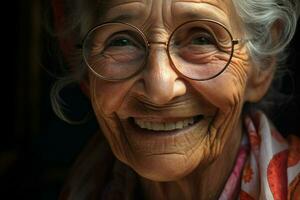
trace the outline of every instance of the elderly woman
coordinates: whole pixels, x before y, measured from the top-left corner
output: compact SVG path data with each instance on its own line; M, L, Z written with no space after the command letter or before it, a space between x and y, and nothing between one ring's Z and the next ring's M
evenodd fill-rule
M94 137L78 159L61 195L61 199L205 199L266 199L271 200L300 199L300 140L294 136L283 138L276 130L259 106L270 91L277 67L282 64L286 55L286 48L295 31L299 12L299 0L293 0L141 0L53 0L55 27L60 36L60 43L65 57L72 69L68 77L57 82L52 91L54 111L62 118L67 120L59 105L59 90L65 85L77 81L90 100L101 131Z

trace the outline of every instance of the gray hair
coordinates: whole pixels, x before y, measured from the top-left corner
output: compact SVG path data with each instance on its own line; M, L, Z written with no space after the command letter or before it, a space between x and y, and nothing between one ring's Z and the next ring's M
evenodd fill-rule
M277 59L286 58L287 53L285 49L292 39L296 30L297 20L299 16L299 0L233 0L233 3L239 16L241 17L243 23L246 30L247 38L251 38L247 44L252 60L256 63L261 67L264 68L264 61L267 57L277 55ZM275 42L272 36L272 28L276 25L280 26L281 32L278 37Z
M232 0L234 6L244 25L246 36L249 40L246 44L253 63L257 66L264 70L267 63L270 57L275 56L277 59L277 68L282 67L288 54L285 50L292 39L295 33L297 25L297 20L300 14L300 4L299 0ZM69 29L62 35L66 35L70 32L76 32L80 34L77 39L82 38L82 35L88 31L87 26L93 25L92 18L96 18L97 6L91 6L91 1L73 1L65 0L68 12L67 13L67 17L69 20ZM81 62L74 62L77 68L66 76L59 79L54 85L51 91L51 101L54 112L62 119L72 124L72 120L70 120L64 115L63 108L64 103L60 96L61 90L69 84L78 83L83 79L86 72L86 69ZM280 28L279 37L274 40L272 36L272 30L277 24ZM77 61L80 56L76 53L73 54L78 57L74 60ZM93 3L99 4L98 0L93 0ZM271 87L269 94L274 92ZM267 104L261 104L265 106ZM279 79L275 81L280 81Z
M272 84L264 98L259 102L250 106L252 107L256 107L270 114L270 118L275 112L276 114L275 108L279 108L292 99L292 94L287 95L280 92L283 79L289 70L286 67L286 59L289 55L287 48L295 33L300 12L300 1L298 0L233 0L233 3L239 16L240 16L247 34L245 37L250 39L247 43L248 51L254 64L263 70L269 67L270 58L274 56L276 57L276 62L275 66L276 70L275 76ZM272 32L275 27L279 33L275 39Z

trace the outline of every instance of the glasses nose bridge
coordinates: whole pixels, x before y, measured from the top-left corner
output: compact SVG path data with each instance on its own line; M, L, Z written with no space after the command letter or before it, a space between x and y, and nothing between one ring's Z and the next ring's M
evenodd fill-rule
M171 64L172 63L171 59L169 55L168 41L164 42L165 41L155 41L151 42L147 41L148 50L148 54L146 60L150 60L148 59L154 55L162 54L164 55L162 56L166 56L166 58L171 66L172 70L174 70ZM161 58L162 55L161 56L157 56Z
M143 37L146 41L148 48L153 48L153 46L164 46L167 50L167 48L171 34L167 31L164 29L158 28L154 28L151 30L147 30L149 31L143 30L139 30L140 33L143 34Z
M152 51L159 51L161 52L162 50L165 51L165 52L167 56L169 60L170 58L169 59L169 54L168 50L169 52L168 45L169 41L152 41L146 40L148 51L148 57L149 55L150 54L154 52Z
M157 41L151 42L147 41L147 45L149 49L151 49L153 45L157 45L164 46L166 49L168 46L168 41L166 42L161 41Z

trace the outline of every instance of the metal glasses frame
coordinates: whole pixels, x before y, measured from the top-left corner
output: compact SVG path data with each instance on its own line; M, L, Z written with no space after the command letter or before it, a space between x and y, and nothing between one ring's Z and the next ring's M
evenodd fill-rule
M172 69L177 72L181 76L187 79L198 81L204 81L212 79L218 76L224 72L230 63L232 59L234 52L234 46L238 44L242 40L238 39L233 39L232 35L225 25L217 21L209 19L197 19L199 20L195 20L187 21L176 27L170 35L167 42L149 42L147 38L143 32L137 27L131 24L123 22L109 22L103 23L94 27L90 30L87 33L84 38L82 45L80 45L76 46L82 50L82 52L83 58L86 64L91 71L98 77L103 80L114 82L126 80L131 78L135 76L145 69L145 67L144 67L147 59L145 59L141 65L140 69L135 72L127 77L118 79L114 78L108 78L101 75L96 72L89 64L84 54L84 47L87 39L90 34L95 30L104 26L116 24L117 25L123 25L128 26L137 32L143 39L146 45L146 57L148 57L151 44L164 44L167 48L167 53ZM187 76L178 70L172 59L170 55L170 41L178 29L189 23L198 22L202 22L200 21L214 23L222 27L227 32L230 37L231 43L231 53L227 63L220 72L210 77L202 79L192 78Z

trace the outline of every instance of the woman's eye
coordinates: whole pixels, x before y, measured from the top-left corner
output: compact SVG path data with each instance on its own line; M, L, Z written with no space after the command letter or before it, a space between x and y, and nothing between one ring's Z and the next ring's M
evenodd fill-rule
M213 43L210 38L204 37L198 37L196 38L195 38L191 40L191 44L196 45L209 45Z
M134 46L134 44L130 39L124 38L118 38L120 39L115 39L110 42L108 46L122 47L127 46Z

